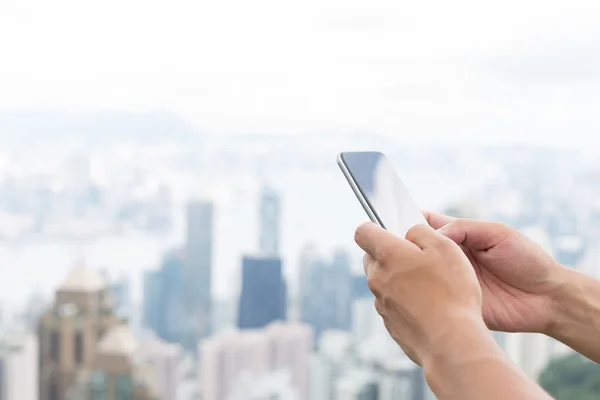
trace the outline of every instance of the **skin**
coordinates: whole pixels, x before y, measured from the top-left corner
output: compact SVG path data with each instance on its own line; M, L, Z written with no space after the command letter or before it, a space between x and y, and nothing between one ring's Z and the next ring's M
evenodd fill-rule
M600 362L600 282L574 270L560 265L539 246L514 229L499 223L454 218L430 212L424 212L428 223L440 233L460 245L470 261L477 275L483 294L482 314L486 324L490 329L509 332L531 332L545 334L562 342L596 362Z
M539 386L522 374L509 360L492 338L487 328L512 332L538 332L553 336L593 359L598 359L600 346L600 330L589 316L600 315L600 288L597 282L559 265L538 246L513 229L501 224L469 220L457 220L439 214L425 213L431 227L422 225L412 228L404 238L400 238L371 223L362 224L356 231L355 241L366 252L364 264L369 286L376 298L375 305L391 335L412 360L423 367L427 381L439 399L506 399L545 399L550 398Z

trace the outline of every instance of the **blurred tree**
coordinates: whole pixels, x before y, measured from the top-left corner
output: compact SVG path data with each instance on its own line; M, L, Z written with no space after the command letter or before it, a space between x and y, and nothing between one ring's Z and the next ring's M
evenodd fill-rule
M540 376L540 385L551 395L558 400L585 400L600 399L600 365L593 362L578 354L571 354L554 360L552 360Z

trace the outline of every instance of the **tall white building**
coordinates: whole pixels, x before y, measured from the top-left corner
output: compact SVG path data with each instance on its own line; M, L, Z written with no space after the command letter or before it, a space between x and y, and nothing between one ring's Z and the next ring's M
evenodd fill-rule
M319 339L318 347L319 351L311 355L310 364L310 394L308 398L311 400L330 400L334 398L335 390L335 384L345 368L348 366L348 360L353 357L353 343L351 334L349 332L334 330L328 330L323 333Z
M261 253L268 255L279 255L280 248L281 203L279 194L270 188L264 187L261 193L260 206L260 220L259 245Z
M38 400L38 373L39 369L38 356L38 342L37 337L33 334L5 334L0 339L0 399L5 400Z
M292 384L296 387L301 398L307 399L309 391L309 360L311 351L313 346L312 331L308 325L295 324L275 323L268 326L264 331L267 337L269 344L271 369L286 369L290 371Z
M333 386L337 377L336 374L338 366L335 362L324 355L320 353L312 353L310 360L310 393L308 399L311 400L331 400L333 397Z
M352 306L352 332L354 343L362 343L374 334L376 326L381 318L376 311L374 304L374 299L371 297L362 297L354 300Z
M158 400L170 400L179 398L177 390L180 384L179 365L182 359L182 350L179 345L168 343L156 338L149 338L140 342L137 350L141 358L153 369L153 374L156 378L155 386L158 397Z
M200 346L200 377L201 395L203 400L220 400L227 399L231 394L232 388L243 374L251 374L260 376L276 370L289 370L291 384L301 400L308 398L309 390L309 357L312 346L312 333L309 326L296 324L274 323L263 329L226 332L205 340Z

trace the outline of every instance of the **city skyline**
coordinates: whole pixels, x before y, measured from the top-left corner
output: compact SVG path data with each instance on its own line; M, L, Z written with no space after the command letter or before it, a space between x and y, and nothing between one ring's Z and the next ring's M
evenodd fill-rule
M130 290L132 274L115 274L91 260L92 271L82 263L70 263L71 272L55 288L59 303L41 316L42 326L50 328L49 321L62 318L65 327L76 309L72 305L81 295L95 297L101 287L110 290L111 296L99 296L112 303L112 318L129 320L126 335L145 345L144 359L150 364L139 364L139 368L166 371L159 387L163 397L174 390L189 393L202 387L202 375L183 373L202 361L203 347L223 340L230 345L245 337L257 339L276 325L284 329L310 330L309 350L302 350L302 369L316 386L297 383L300 372L280 367L294 363L275 362L272 367L255 370L247 364L229 375L228 380L234 382L236 399L245 400L244 392L277 394L283 400L297 400L298 385L315 400L325 400L334 394L352 399L385 400L389 399L428 400L419 371L404 355L387 333L372 305L373 300L362 273L354 268L350 246L329 246L309 238L303 243L295 261L285 250L288 240L282 240L282 256L274 256L262 251L260 237L265 233L284 237L289 220L279 213L266 213L272 218L262 219L263 188L257 181L257 187L244 208L230 216L231 224L219 225L224 212L218 202L192 200L176 205L182 209L182 237L156 256L143 275L143 308L138 308ZM552 185L572 188L569 177L538 175L553 158L539 151L532 159L526 149L520 156L513 150L506 153L509 161L495 153L491 157L503 171L474 194L456 202L445 201L447 212L456 216L498 219L510 223L564 262L594 275L600 271L593 243L600 243L600 232L584 222L598 218L600 211L594 203L565 204L564 192L551 190ZM189 317L185 286L200 278L186 279L185 270L196 265L208 269L202 275L211 277L218 266L218 249L212 254L220 235L230 236L230 231L223 228L247 231L247 251L232 255L240 278L239 290L233 289L226 303L211 289L207 305L213 332L203 335ZM497 334L493 335L509 356L527 375L536 379L550 361L570 352L554 341L538 335ZM77 335L71 341L68 329L57 337L41 340L42 370L52 370L52 358L87 362L81 347L92 339ZM276 186L277 211L309 206L305 200L281 195L286 187ZM585 167L586 184L579 188L585 199L600 189ZM6 322L35 318L40 299L32 298L29 313L7 317ZM239 211L255 218L255 222L242 227ZM93 385L96 378L77 380L79 389ZM523 169L536 179L534 184L521 177ZM58 356L63 341L72 350ZM295 276L284 266L296 262ZM360 207L349 194L348 198L362 216ZM230 276L230 286L237 287L234 277ZM210 287L210 280L206 278L204 287ZM571 165L571 171L579 171L578 167ZM85 173L78 181L85 182Z
M306 0L300 3L271 0L172 1L108 0L93 3L74 0L0 0L0 269L5 279L0 279L0 400L436 400L423 371L402 349L423 361L428 356L404 342L403 331L389 328L396 312L384 312L399 302L376 289L377 278L366 281L362 249L355 243L355 229L368 218L335 162L339 152L383 151L419 208L459 217L503 222L531 240L562 265L600 280L600 25L598 0L474 2L470 0L397 1ZM542 334L490 332L490 337L524 375L552 393L598 397L600 376L582 372L589 366L564 344ZM490 320L484 299L484 319Z

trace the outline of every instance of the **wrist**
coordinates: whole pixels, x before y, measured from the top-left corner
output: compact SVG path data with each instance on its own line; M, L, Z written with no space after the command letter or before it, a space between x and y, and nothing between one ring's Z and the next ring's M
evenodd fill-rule
M573 293L576 289L577 272L556 262L553 267L553 284L548 296L551 306L548 325L543 331L539 332L553 338L561 328L569 314L566 310L570 307L568 303L572 302Z
M597 281L571 268L560 266L558 274L559 274L558 283L552 297L553 308L551 314L551 322L545 334L559 340L567 339L575 333L571 330L579 330L583 327L593 325L597 318L598 313L600 313L600 302L595 294L599 292L600 286Z
M426 381L435 393L444 388L448 383L445 378L449 376L449 371L457 372L462 369L467 369L491 358L503 358L503 354L480 316L474 315L464 315L454 319L444 330L439 332L438 339L431 343L426 353L421 358Z

